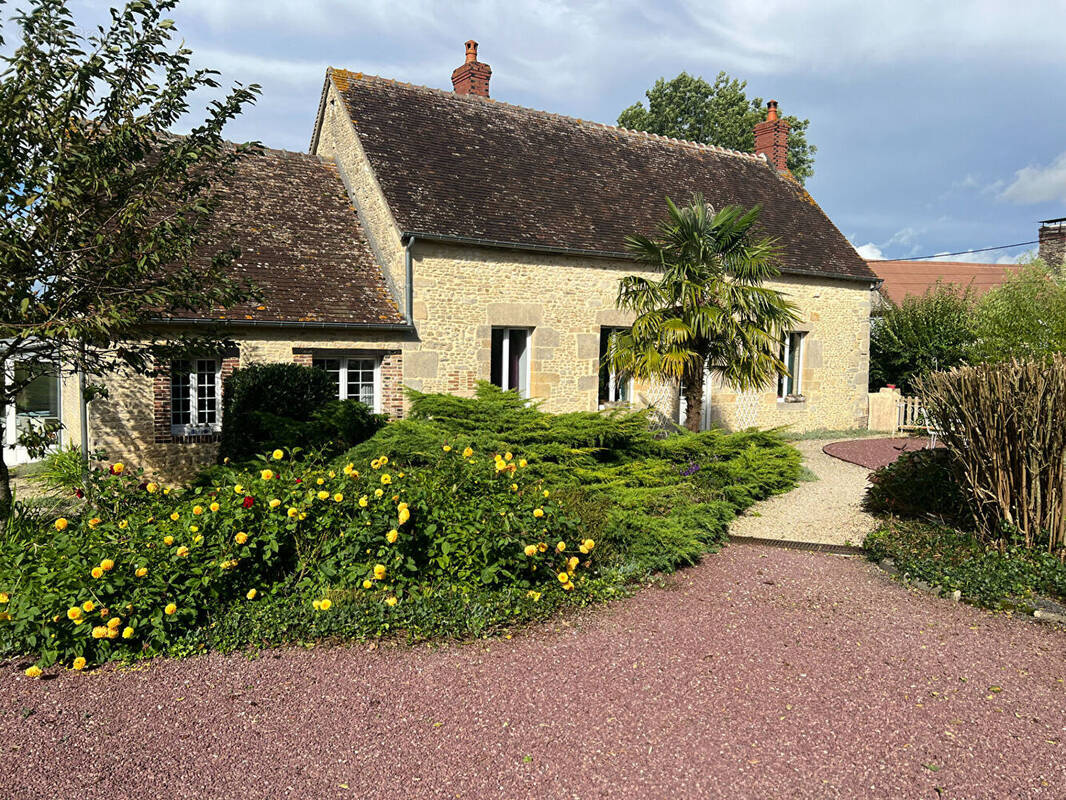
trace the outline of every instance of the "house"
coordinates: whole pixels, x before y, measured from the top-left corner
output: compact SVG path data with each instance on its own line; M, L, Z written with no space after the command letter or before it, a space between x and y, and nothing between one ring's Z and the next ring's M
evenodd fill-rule
M980 297L992 289L1001 285L1011 276L1022 269L1022 265L1012 264L994 264L966 262L886 260L871 260L866 263L882 283L878 290L878 301L888 300L898 305L907 297L919 297L924 295L938 284L950 285L962 290L968 290L976 297ZM879 304L875 303L875 314Z
M623 240L634 232L652 233L666 211L665 196L682 201L698 190L713 206L760 204L762 230L780 242L783 275L772 284L798 304L802 318L781 344L791 374L763 393L742 393L716 383L707 400L712 422L730 427L791 425L796 430L866 426L869 318L876 276L808 194L786 172L787 125L771 102L767 119L756 128L757 153L743 153L599 124L499 102L490 97L491 68L477 59L477 43L468 41L465 61L453 72L451 92L335 69L327 70L308 155L270 151L242 167L222 213L244 249L237 268L261 287L262 300L247 307L159 321L172 330L219 323L239 346L231 353L204 354L161 368L155 377L124 376L111 379L111 396L90 405L89 444L163 473L178 475L211 458L219 426L222 378L237 365L261 361L293 361L321 367L336 376L339 397L357 397L397 418L403 414L402 387L470 395L483 379L541 401L548 412L588 410L619 403L654 406L677 415L677 387L640 384L602 372L601 357L609 332L633 321L614 307L620 277L649 271L629 258ZM57 402L75 442L78 428L65 386Z

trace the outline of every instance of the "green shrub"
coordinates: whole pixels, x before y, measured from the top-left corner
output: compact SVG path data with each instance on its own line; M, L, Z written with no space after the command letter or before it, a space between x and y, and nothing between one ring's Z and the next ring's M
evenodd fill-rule
M974 324L976 335L974 361L995 362L1018 358L1041 359L1051 354L1066 352L1066 282L1061 272L1050 270L1042 261L1035 261L985 295L977 304Z
M958 590L966 601L986 608L1032 610L1034 595L1040 595L1066 603L1066 562L1045 552L1027 549L1023 543L1013 542L1001 548L983 544L973 533L916 521L891 521L865 539L864 546L870 558L876 560L891 558L900 572L942 588L944 594Z
M385 416L373 414L365 405L354 400L337 401L334 379L323 370L295 364L254 364L234 371L225 381L222 430L219 449L219 462L248 460L261 452L278 448L341 452L373 435L384 424Z
M875 470L871 475L863 503L864 509L874 514L891 514L904 517L923 518L937 518L965 528L973 524L966 493L959 482L957 461L953 453L945 447L904 452L895 462Z

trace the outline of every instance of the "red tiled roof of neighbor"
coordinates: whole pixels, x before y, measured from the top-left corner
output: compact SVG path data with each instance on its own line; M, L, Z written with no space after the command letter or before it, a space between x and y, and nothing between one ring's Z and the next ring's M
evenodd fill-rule
M682 203L698 190L716 209L728 204L761 205L760 228L778 240L784 271L874 281L873 273L806 191L793 180L781 176L759 156L600 124L511 105L471 94L457 94L331 68L327 77L339 91L396 221L403 231L539 249L578 251L626 258L625 237L635 233L653 234L666 213L665 196Z
M247 323L311 323L357 325L403 324L404 320L385 283L334 163L313 155L268 149L240 160L235 173L221 187L221 202L211 221L212 228L221 232L216 241L237 244L242 251L233 268L236 276L257 287L261 298L235 307L181 314L181 319L214 320Z
M966 288L971 288L975 296L980 296L1004 282L1008 276L1019 271L1023 266L1014 264L995 264L964 262L912 261L886 261L872 260L867 262L875 274L884 281L880 289L882 295L898 304L907 296L921 296L940 282Z

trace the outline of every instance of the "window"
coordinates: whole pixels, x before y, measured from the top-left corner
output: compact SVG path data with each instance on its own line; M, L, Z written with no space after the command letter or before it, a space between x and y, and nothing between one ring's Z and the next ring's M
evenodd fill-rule
M199 434L219 431L221 427L220 410L221 386L220 365L218 359L192 359L172 362L171 368L171 427L175 434Z
M609 327L602 327L600 333L599 354L600 358L598 403L601 408L608 404L617 403L629 403L631 396L631 379L627 376L622 376L612 372L606 362L606 358L611 335L615 333L628 330L627 328Z
M531 330L522 328L493 328L491 334L491 362L490 381L502 389L515 391L522 397L529 398L529 346Z
M313 366L325 370L333 379L337 392L337 397L342 400L349 399L356 400L363 403L376 413L380 413L380 361L372 357L328 357L313 359Z
M784 374L779 377L778 395L779 399L784 400L790 397L802 397L802 370L805 332L790 332L783 340L780 359L786 366L789 374Z

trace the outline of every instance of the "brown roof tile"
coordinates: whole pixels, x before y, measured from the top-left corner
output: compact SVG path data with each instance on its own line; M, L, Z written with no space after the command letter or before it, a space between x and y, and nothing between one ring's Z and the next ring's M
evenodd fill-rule
M1001 284L1011 275L1022 269L1022 265L1011 265L965 262L911 261L882 261L872 260L867 262L877 276L884 281L880 289L881 294L899 305L906 296L922 296L939 282L971 289L977 298Z
M838 229L798 184L775 173L761 157L531 110L472 95L463 95L332 69L328 75L340 93L399 226L406 232L478 239L538 248L565 249L624 254L627 234L652 233L665 212L665 195L681 203L698 190L714 206L762 204L761 227L780 241L784 270L873 280L873 274Z
M256 286L261 298L232 308L188 314L189 319L227 320L237 322L311 322L327 324L400 324L404 322L369 246L334 164L312 155L267 149L244 158L222 188L222 201L211 224L231 233L224 241L236 241L242 252L234 267L235 275Z

